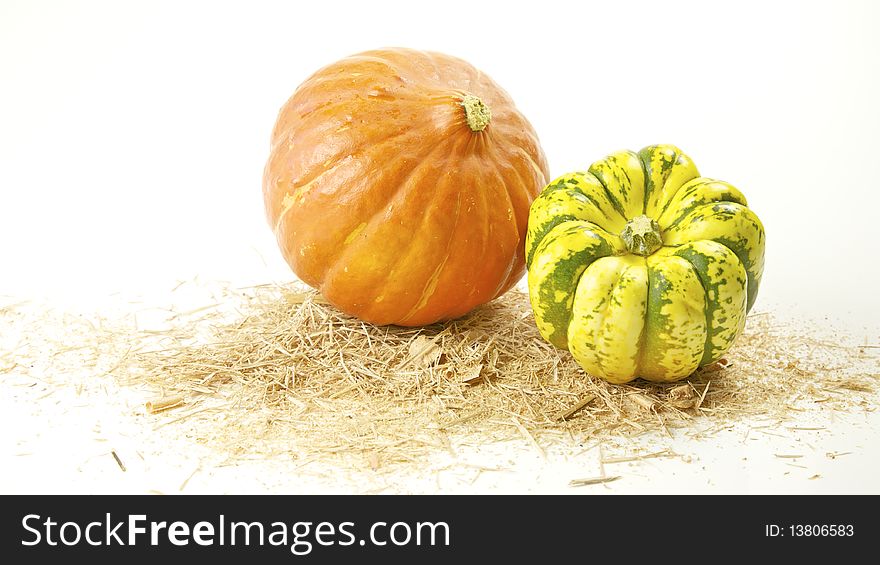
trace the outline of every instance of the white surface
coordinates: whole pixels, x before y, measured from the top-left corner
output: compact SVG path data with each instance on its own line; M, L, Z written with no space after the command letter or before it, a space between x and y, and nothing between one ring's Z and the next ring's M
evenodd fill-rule
M726 180L742 189L768 229L767 268L756 308L796 318L826 320L869 342L878 343L877 233L880 111L880 4L873 2L532 2L448 4L401 2L57 2L4 0L0 5L0 294L7 300L38 298L57 306L86 310L114 294L160 296L182 279L227 280L241 285L291 278L264 220L259 186L270 133L279 106L312 71L343 56L369 48L398 45L447 52L471 61L507 89L538 131L554 176L583 167L613 150L671 141L689 153L704 174ZM692 463L674 457L639 462L623 480L589 492L879 492L867 472L880 462L880 418L873 412L845 418L824 432L793 433L815 460L808 474L775 457L781 440L737 430L707 442L679 440ZM190 475L192 457L158 452L163 469L81 473L95 453L106 455L104 431L142 425L134 411L95 413L92 393L78 399L84 409L63 414L52 408L59 394L20 393L6 382L0 402L3 490L148 491ZM534 461L523 446L483 446L476 451L501 449L512 470L444 486L444 491L566 491L567 479L593 474ZM257 478L290 470L277 461L214 470L190 481L186 491L297 490L293 483L261 483ZM431 491L441 479L399 479L388 490ZM349 483L314 482L317 489L348 492L361 490ZM19 454L25 445L53 455L44 460ZM590 467L588 451L565 463ZM51 488L41 479L39 468L52 470ZM96 433L93 418L109 418ZM832 459L824 454L845 451L852 454Z

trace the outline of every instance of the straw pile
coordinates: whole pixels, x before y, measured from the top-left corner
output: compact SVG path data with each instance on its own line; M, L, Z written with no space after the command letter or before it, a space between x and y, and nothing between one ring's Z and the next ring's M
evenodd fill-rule
M534 435L540 432L543 441L560 434L581 439L687 426L696 418L733 419L759 415L784 419L789 410L847 409L868 403L877 383L876 358L870 346L849 346L790 330L764 313L750 316L745 334L727 358L679 383L663 385L639 381L623 387L585 376L569 354L551 347L537 332L526 295L515 290L459 320L422 328L374 327L339 312L313 291L297 286L260 286L231 293L226 305L238 304L237 309L214 308L179 317L174 325L151 336L120 363L129 382L149 383L163 394L146 409L156 411L171 407L198 418L205 410L222 414L223 425L202 429L203 439L240 455L292 450L303 458L358 454L374 467L415 460L427 451L452 450L450 436L477 433L488 442L517 436L543 451Z
M764 313L750 315L745 332L727 358L682 382L662 385L639 381L619 387L585 375L568 353L551 347L538 335L526 295L516 290L456 321L420 328L374 327L339 312L313 291L297 285L224 289L216 304L188 312L173 312L163 327L147 329L121 319L58 315L50 327L20 329L22 345L7 344L0 371L58 372L57 363L79 364L145 390L143 409L157 425L176 426L197 441L211 446L233 458L284 454L305 461L320 459L386 470L454 449L457 440L465 436L486 443L516 438L542 453L559 441L576 441L660 431L668 434L710 419L720 423L753 417L785 419L791 410L810 411L873 409L878 376L875 345L854 345L788 327ZM7 308L7 319L16 319Z

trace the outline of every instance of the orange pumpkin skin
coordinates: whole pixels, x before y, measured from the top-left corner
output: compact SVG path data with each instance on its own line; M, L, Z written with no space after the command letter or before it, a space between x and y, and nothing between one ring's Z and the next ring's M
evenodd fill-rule
M341 310L371 323L416 326L460 317L477 306L500 296L520 280L524 272L524 245L530 205L549 177L546 159L531 124L517 111L509 95L492 80L463 60L442 54L398 48L370 51L347 57L316 72L300 86L279 112L263 177L263 191L267 216L283 255L295 274ZM468 123L463 99L468 94L478 97L491 113L490 122L479 132Z

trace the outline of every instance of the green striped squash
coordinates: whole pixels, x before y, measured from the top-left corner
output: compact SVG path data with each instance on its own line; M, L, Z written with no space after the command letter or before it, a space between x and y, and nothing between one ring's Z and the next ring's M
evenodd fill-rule
M546 186L530 208L526 248L530 300L540 334L555 346L569 350L586 372L614 383L624 383L639 377L652 381L673 382L692 374L697 368L717 361L727 352L743 329L747 313L755 302L763 270L765 242L764 228L740 191L728 183L701 177L691 159L674 145L652 145L637 152L619 151L593 164L588 171L563 175Z

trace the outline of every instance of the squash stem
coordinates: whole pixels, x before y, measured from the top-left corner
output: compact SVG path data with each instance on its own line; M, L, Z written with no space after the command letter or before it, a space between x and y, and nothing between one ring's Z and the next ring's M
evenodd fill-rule
M491 122L491 110L482 101L479 97L467 93L463 98L461 104L464 107L467 123L470 128L473 132L480 132Z
M628 221L620 235L620 236L629 252L643 256L649 256L663 246L660 228L658 223L654 220L644 215L640 215Z

